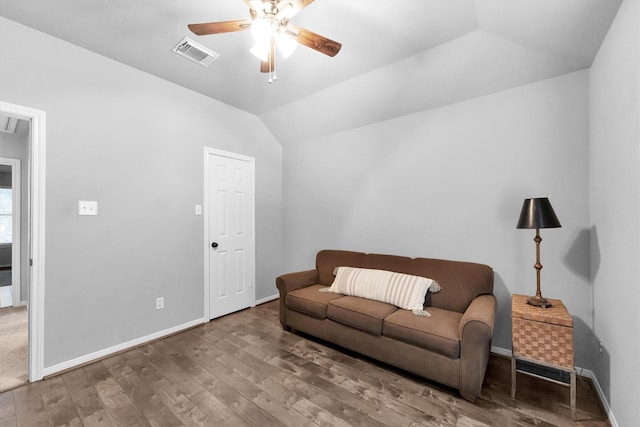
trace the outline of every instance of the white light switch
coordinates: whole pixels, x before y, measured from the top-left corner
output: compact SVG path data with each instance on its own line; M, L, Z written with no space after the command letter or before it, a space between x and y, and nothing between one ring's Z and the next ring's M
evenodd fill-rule
M96 201L84 201L80 200L79 203L79 215L97 215L98 213L98 202Z
M202 205L198 204L196 204L195 207L195 214L198 215L202 215Z

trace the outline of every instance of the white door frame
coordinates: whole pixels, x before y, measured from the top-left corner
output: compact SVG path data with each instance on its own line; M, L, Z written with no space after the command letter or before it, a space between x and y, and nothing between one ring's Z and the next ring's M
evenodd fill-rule
M216 155L249 162L254 165L256 160L252 157L207 147L204 147L204 191L203 202L204 236L204 314L205 322L210 322L210 267L209 263L210 239L209 215L213 211L209 205L209 169L208 164L210 155ZM252 231L251 241L252 248L250 268L252 292L251 299L251 307L255 306L255 206L255 171L252 183L253 187L252 191L254 199L252 205Z
M0 111L30 121L30 142L29 153L31 185L30 198L28 209L30 213L30 259L31 267L29 297L28 299L29 325L28 380L31 382L43 379L44 363L44 306L45 274L45 175L46 157L45 153L46 115L44 111L34 109L4 102L0 102Z
M12 253L11 267L12 299L14 307L18 307L21 303L21 267L22 269L21 259L21 184L20 180L21 176L20 159L6 158L0 156L0 164L11 166L12 182L11 180L12 196L12 232L11 255Z

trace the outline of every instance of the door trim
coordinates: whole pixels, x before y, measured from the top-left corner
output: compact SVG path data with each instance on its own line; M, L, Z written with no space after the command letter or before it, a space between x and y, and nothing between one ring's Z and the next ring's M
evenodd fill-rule
M12 207L12 226L11 261L12 301L13 307L17 307L21 305L21 289L22 285L21 278L21 271L22 267L21 258L21 200L22 196L21 181L21 163L19 159L0 157L0 164L11 166Z
M45 221L46 131L46 113L43 111L4 102L0 102L0 111L23 118L30 121L30 148L29 152L30 166L30 201L27 207L30 214L30 223L29 232L31 268L29 295L28 301L29 319L28 381L32 382L43 379L44 361L44 329L45 251Z
M252 293L251 298L251 307L255 306L255 229L255 159L252 157L208 147L204 147L204 184L203 207L204 233L204 310L205 323L210 321L210 276L209 253L210 248L209 235L210 230L209 223L209 216L212 210L209 204L209 160L211 155L219 156L249 162L252 168L252 189L253 199L251 215L252 219L252 230L251 241L252 249L250 267Z

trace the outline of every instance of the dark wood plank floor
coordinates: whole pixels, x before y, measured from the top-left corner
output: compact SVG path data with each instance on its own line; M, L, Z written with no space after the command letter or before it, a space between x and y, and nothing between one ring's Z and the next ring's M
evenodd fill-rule
M214 320L207 324L70 371L57 376L0 394L0 426L248 426L533 426L609 426L591 382L581 377L578 382L578 422L571 421L568 388L523 375L519 377L517 400L510 399L510 367L508 359L492 354L482 395L474 405L462 399L455 391L308 338L282 331L278 322L277 305L276 301Z

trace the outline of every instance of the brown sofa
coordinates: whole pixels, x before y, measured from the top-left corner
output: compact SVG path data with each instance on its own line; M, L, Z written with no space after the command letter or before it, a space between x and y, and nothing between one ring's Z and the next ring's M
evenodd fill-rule
M287 331L297 330L459 390L463 397L472 402L480 395L488 361L495 318L496 300L493 294L493 269L487 265L445 260L407 257L334 250L322 250L316 255L316 269L281 275L275 280L280 296L280 322ZM432 317L417 317L410 311L382 302L333 293L318 292L320 288L330 286L334 279L333 270L339 266L357 267L386 270L430 278L438 281L442 288L440 292L426 294L425 307Z

